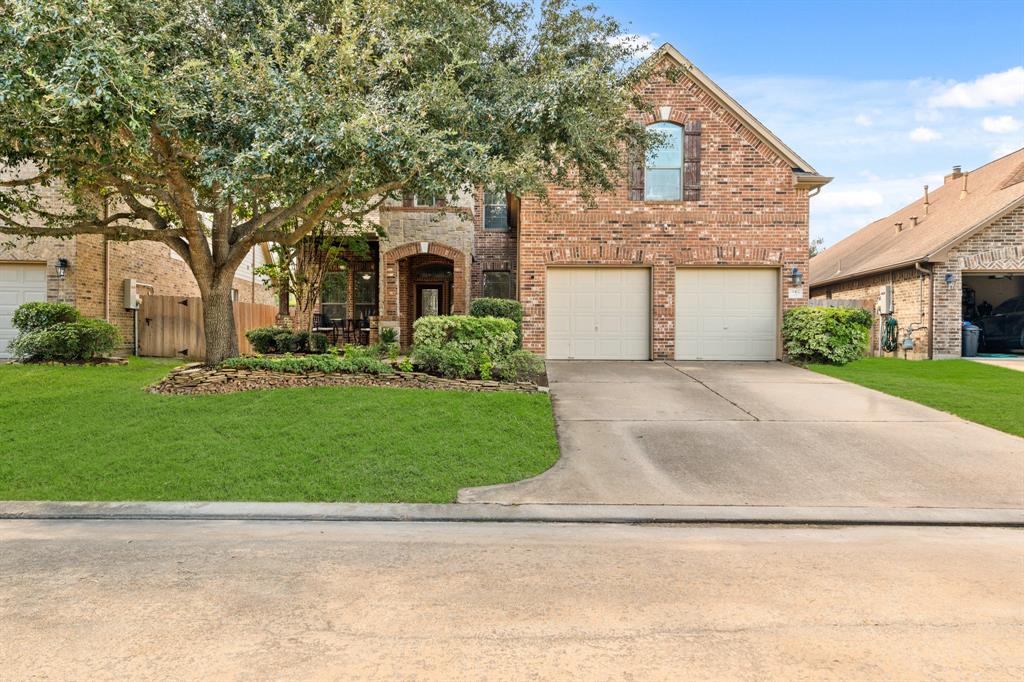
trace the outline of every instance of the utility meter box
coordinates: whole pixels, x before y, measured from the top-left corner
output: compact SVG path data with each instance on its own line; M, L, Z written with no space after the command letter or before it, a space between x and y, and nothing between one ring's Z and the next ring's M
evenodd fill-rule
M123 290L124 308L127 310L138 310L140 306L140 297L137 293L137 280L133 279L123 279Z
M878 307L880 314L887 315L891 315L893 312L893 287L890 285L886 285L880 288L878 303Z

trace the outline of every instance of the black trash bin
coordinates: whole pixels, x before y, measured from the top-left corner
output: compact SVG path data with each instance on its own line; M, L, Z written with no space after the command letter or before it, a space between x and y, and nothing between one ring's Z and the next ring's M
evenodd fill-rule
M981 328L970 323L964 323L962 331L962 357L977 357L978 350Z

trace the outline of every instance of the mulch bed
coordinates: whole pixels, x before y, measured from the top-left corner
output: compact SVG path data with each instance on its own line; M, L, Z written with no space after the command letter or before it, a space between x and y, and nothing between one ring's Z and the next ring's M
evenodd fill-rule
M146 388L150 393L185 395L219 394L253 390L296 387L337 386L362 386L399 387L436 390L453 390L475 392L520 392L529 393L547 390L529 381L513 383L493 381L448 379L419 372L406 372L398 371L389 375L308 373L298 374L265 370L252 370L208 367L200 363L192 363L175 368L166 378Z

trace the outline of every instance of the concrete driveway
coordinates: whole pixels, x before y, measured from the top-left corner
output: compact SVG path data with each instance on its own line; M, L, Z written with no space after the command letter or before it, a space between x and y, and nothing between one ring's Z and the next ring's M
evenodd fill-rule
M550 471L521 483L463 490L458 497L461 502L550 503L1011 508L1024 507L1024 441L940 411L781 363L595 362L549 362L551 390L562 457Z

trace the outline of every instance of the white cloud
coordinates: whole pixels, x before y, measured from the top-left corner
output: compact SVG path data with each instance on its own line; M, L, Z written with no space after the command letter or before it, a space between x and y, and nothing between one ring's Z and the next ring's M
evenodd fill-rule
M909 136L912 141L919 142L928 142L940 139L942 137L940 133L933 129L921 126L916 128L910 132Z
M859 114L854 118L854 122L858 125L866 127L873 125L873 121L871 117L865 114Z
M1020 149L1022 146L1021 142L1019 141L1007 141L1000 144L993 148L991 154L991 159L997 159L1007 155Z
M991 133L1000 134L1012 133L1018 130L1022 127L1022 123L1010 115L1005 115L996 117L985 117L982 121L982 128L986 131Z
M1011 106L1024 99L1024 67L1017 66L1003 72L988 74L966 83L952 83L928 100L928 106L940 108L981 108L991 106Z

